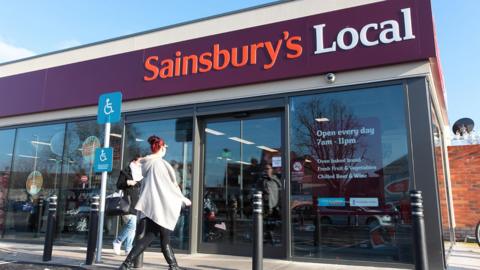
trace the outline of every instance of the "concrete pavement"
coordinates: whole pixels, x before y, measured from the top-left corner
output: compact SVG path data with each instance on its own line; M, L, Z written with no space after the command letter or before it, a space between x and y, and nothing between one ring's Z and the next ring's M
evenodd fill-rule
M102 263L91 266L84 265L85 259L86 248L82 247L68 246L54 246L53 256L50 265L30 266L27 264L19 264L14 262L19 262L42 263L43 245L8 242L0 242L0 269L77 269L81 268L88 269L116 269L124 258L124 256L116 256L111 249L104 249L102 256ZM181 266L189 270L251 270L251 258L245 257L229 256L206 254L177 254L177 259ZM315 270L391 270L399 268L370 267L360 266L351 266L327 264L296 262L282 260L264 259L264 270L286 270L290 269ZM449 259L449 270L459 270L480 269L480 248L472 244L457 244ZM144 270L163 269L168 268L160 252L146 252L144 262ZM52 268L52 264L59 265Z

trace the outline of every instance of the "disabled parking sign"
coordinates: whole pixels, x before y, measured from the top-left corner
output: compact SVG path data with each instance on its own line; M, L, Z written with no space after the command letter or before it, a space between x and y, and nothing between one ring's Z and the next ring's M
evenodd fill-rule
M95 150L94 167L94 171L97 172L111 172L112 170L113 156L113 149L111 148L98 148Z
M111 93L107 93L100 96L98 104L97 123L102 124L110 123L114 123L120 121L121 115L122 92L111 92Z

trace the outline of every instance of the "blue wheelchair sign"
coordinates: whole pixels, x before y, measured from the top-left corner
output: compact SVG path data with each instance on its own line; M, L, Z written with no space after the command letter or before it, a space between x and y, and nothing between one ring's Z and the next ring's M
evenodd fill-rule
M100 124L110 123L114 123L120 121L121 115L122 92L113 92L111 93L107 93L100 96L99 99L98 105L97 122Z
M97 172L111 172L112 170L113 156L113 149L111 148L98 148L95 150L94 167L94 171Z

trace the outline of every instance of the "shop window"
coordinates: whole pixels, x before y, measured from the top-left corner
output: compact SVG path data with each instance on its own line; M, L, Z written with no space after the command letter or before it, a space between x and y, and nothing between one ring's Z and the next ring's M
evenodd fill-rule
M15 136L15 130L0 130L0 231L4 232L6 219L7 201L8 188L10 181L11 164L13 156L13 147Z
M11 175L8 193L8 208L5 232L7 237L26 238L39 237L43 235L46 229L47 205L45 199L52 195L57 194L57 188L59 187L61 176L61 160L63 151L65 124L58 124L56 125L51 125L21 128L17 130Z
M94 173L93 166L95 149L103 146L105 132L104 125L100 125L94 120L87 121L69 122L66 128L65 146L63 150L63 158L57 161L62 165L62 180L58 188L60 189L57 216L58 227L61 232L60 236L63 241L68 241L83 242L88 232L89 226L89 218L91 198L95 195L100 195L101 177L101 173ZM117 190L115 183L119 174L121 159L121 150L123 131L122 123L112 124L110 139L110 147L113 148L113 171L107 174L107 196ZM111 243L116 234L116 227L118 221L116 217L105 217L104 228L104 238L105 243Z
M162 137L168 146L165 158L175 170L176 179L183 193L186 197L191 198L192 174L192 118L181 118L179 119L173 119L145 122L126 124L126 131L125 149L124 160L124 168L137 155L144 156L150 153L150 146L147 141L149 136L154 135ZM176 248L185 250L189 248L188 244L190 238L189 234L190 208L186 207L182 211L175 230L171 235L172 245ZM152 245L160 248L160 242L155 241Z
M292 234L293 256L302 257L407 263L412 263L411 219L408 194L410 183L403 86L399 85L348 91L293 97L290 104L290 163Z

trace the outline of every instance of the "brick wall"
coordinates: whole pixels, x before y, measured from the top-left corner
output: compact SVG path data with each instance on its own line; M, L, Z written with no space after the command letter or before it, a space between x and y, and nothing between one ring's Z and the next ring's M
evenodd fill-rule
M480 145L467 145L463 146L452 146L448 147L451 180L456 226L456 239L464 239L467 234L473 236L473 231L477 223L480 219ZM443 216L443 210L446 206L442 199L441 203Z

